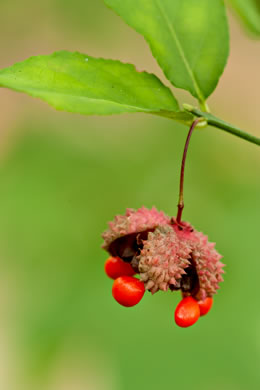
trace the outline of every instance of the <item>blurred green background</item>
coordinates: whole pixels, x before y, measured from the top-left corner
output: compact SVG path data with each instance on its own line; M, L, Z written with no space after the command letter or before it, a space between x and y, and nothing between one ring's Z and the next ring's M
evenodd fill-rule
M174 310L180 298L179 293L146 294L141 303L129 310L119 306L111 297L112 281L105 277L102 267L107 256L100 248L102 233L115 214L124 213L126 207L155 206L171 215L176 213L180 164L187 129L169 120L140 114L122 115L111 117L86 117L56 111L40 101L0 88L1 119L0 127L0 390L121 390L140 389L249 390L258 389L260 385L259 231L260 212L259 207L259 152L258 147L213 128L195 131L188 155L185 182L185 204L184 217L215 242L226 266L225 282L216 296L213 311L191 328L181 329L174 324ZM0 27L1 68L33 55L47 54L60 49L77 50L90 55L118 59L136 64L138 68L154 72L165 80L142 37L130 29L99 0L47 0L43 2L1 0ZM213 113L259 136L259 105L260 65L259 42L249 40L231 15L231 53L227 68L217 90L209 102ZM181 102L194 102L183 92L174 90Z

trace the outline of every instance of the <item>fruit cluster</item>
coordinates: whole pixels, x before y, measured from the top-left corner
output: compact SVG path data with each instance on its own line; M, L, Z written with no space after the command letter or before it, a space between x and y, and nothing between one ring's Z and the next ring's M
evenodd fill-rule
M111 257L105 262L105 270L108 276L115 280L112 289L113 297L122 305L128 307L136 305L142 298L146 290L153 294L160 290L165 291L181 290L183 298L176 308L175 315L175 323L183 328L194 324L200 316L207 314L211 307L213 302L212 296L216 293L222 280L223 265L220 261L221 255L214 249L215 244L208 242L207 236L197 231L187 222L178 223L175 218L171 218L153 208L150 210L143 207L137 210L127 209L125 215L116 216L114 221L110 222L108 230L103 234L104 241L103 248L108 251ZM139 274L140 279L133 276Z
M112 295L117 302L123 306L128 307L134 306L140 302L144 295L145 291L144 283L135 277L134 278L135 272L131 265L118 257L109 257L105 263L105 271L108 277L114 280L112 291ZM213 299L211 297L207 297L204 301L198 301L190 296L182 298L175 311L175 321L178 326L183 327L188 327L192 325L202 316L208 313L213 303Z

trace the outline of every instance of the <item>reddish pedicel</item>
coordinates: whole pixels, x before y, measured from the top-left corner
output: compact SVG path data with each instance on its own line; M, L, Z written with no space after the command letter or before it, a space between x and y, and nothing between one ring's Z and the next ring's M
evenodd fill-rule
M145 290L144 284L139 279L129 276L121 276L114 281L112 289L112 294L115 300L121 305L126 307L130 307L135 305L140 302L144 294Z
M177 306L175 312L175 321L178 326L183 327L188 327L196 323L200 316L200 309L198 303L195 299L190 296L183 298Z
M204 300L198 301L198 303L200 310L200 315L202 316L207 314L210 310L212 306L213 302L213 298L212 297L208 297Z
M130 263L127 263L118 257L111 257L106 260L104 268L107 275L109 277L112 279L116 279L121 276L132 276L136 273L135 272Z

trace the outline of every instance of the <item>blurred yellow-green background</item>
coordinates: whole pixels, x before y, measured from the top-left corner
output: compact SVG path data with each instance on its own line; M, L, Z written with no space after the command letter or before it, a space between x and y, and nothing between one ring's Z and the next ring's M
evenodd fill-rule
M259 151L257 146L213 128L195 131L189 150L185 181L185 204L184 217L209 236L223 255L226 266L225 282L216 296L213 311L191 328L181 329L174 324L173 312L180 298L179 293L146 294L140 305L130 309L121 308L111 297L112 282L104 276L103 265L107 255L101 249L101 234L115 214L124 213L126 207L155 206L171 215L176 213L180 162L187 129L169 120L141 114L123 115L111 117L87 117L55 111L41 101L4 89L0 89L0 335L0 390L129 390L135 389L254 390L260 387L260 313L259 210L260 170ZM43 2L0 0L0 68L5 67L32 55L47 54L59 49L76 50L93 56L118 59L136 64L138 68L154 72L167 83L142 37L129 28L99 0L47 0ZM230 14L231 53L226 70L209 104L215 114L257 135L259 131L260 42L247 36ZM193 102L186 93L174 90L181 102Z

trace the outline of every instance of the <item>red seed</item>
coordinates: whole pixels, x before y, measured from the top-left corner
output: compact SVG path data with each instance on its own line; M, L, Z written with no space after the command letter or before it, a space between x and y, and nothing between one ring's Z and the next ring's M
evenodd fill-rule
M188 327L194 324L199 319L200 315L200 309L198 303L195 299L190 296L182 299L177 306L175 312L175 321L178 326L183 327Z
M203 301L198 301L198 303L200 310L200 315L202 316L207 314L210 310L213 304L213 299L212 297L208 297Z
M112 289L112 294L115 300L120 304L126 307L130 307L135 305L140 302L144 294L145 290L144 284L139 279L129 276L121 276L114 281Z
M112 279L116 279L121 276L132 276L136 273L135 272L130 263L127 263L118 257L111 257L106 260L104 267L106 274Z

